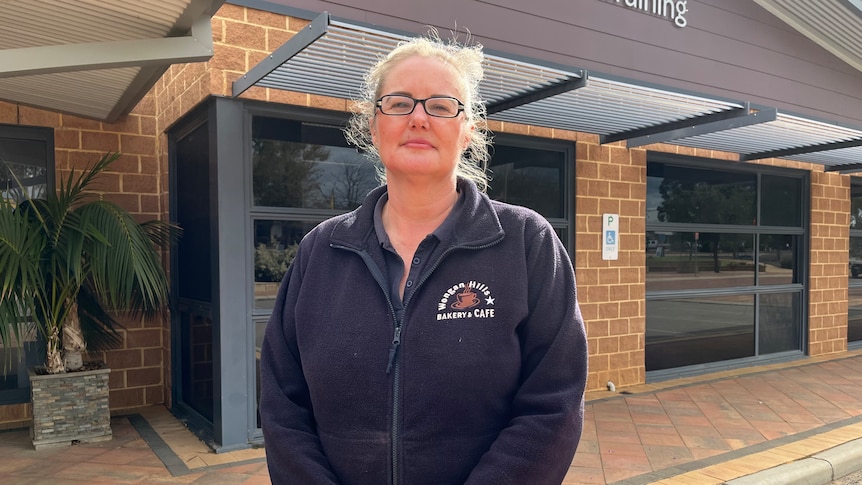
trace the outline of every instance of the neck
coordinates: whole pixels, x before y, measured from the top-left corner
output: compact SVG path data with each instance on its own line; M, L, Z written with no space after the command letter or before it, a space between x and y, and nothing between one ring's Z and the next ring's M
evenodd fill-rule
M383 223L390 235L410 240L416 239L420 240L437 228L449 214L457 201L458 197L454 179L438 184L427 184L408 185L397 183L388 185L388 199L383 211Z

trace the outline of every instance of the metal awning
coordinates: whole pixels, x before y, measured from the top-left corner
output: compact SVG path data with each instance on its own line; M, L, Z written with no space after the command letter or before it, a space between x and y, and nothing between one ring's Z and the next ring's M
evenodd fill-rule
M630 147L660 142L737 153L742 161L775 156L825 165L828 170L862 170L862 131L779 112L776 108L754 107L742 100L719 99L592 73L578 69L486 51L486 76L479 88L488 106L488 119L598 134L602 143L625 140ZM253 86L352 99L356 98L366 70L383 55L410 36L333 20L324 13L233 84L233 97L238 96Z
M862 0L753 0L759 5L808 38L856 69L862 72Z
M58 0L18 0L3 3L0 19L0 100L111 122L128 113L152 87L171 64L209 60L213 53L211 18L225 0Z

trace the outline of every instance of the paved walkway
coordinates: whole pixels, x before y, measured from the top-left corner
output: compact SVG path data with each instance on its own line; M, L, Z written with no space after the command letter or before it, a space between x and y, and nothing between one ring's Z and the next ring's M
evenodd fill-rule
M752 368L622 389L617 392L597 392L588 394L583 438L565 484L644 484L799 483L805 472L821 473L804 483L828 483L833 469L845 474L862 466L862 350L825 358L813 358L785 364ZM269 484L263 450L253 449L215 455L161 405L141 410L139 414L113 418L113 440L34 452L26 429L0 431L0 484L78 484L107 483L164 484L168 483L233 484Z

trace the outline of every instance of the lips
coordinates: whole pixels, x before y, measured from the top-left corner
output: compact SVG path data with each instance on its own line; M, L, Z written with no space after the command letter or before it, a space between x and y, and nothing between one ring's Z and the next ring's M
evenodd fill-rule
M434 148L433 144L427 140L415 138L411 138L413 139L409 139L402 144L405 146L419 148Z

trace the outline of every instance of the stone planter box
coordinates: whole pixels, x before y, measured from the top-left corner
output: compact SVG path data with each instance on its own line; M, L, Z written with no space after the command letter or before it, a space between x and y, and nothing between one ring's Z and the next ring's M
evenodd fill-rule
M31 439L35 449L66 446L79 442L89 442L106 441L112 438L110 423L109 394L109 368L50 375L39 375L31 370L30 374L33 421L31 428Z

